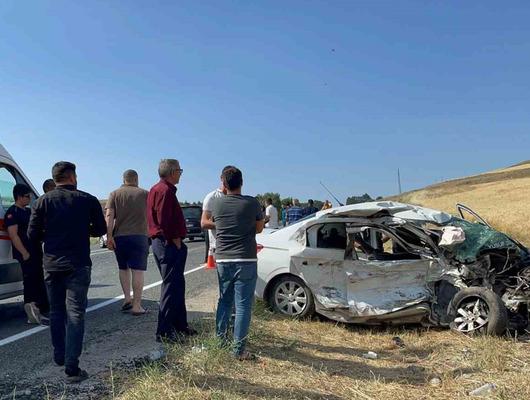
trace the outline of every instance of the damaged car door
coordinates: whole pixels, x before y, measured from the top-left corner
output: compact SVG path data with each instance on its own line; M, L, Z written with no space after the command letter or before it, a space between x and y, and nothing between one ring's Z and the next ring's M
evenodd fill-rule
M345 222L320 223L309 227L306 232L306 246L290 255L294 274L299 276L305 281L312 293L315 300L315 311L325 314L327 309L348 308L348 304L346 295L347 289L344 267L344 256L347 242Z
M405 240L397 236L395 232L385 227L360 227L350 226L348 232L353 251L350 259L344 261L347 286L347 300L351 317L363 320L376 320L380 317L427 302L432 298L427 283L435 271L439 269L436 260L432 257L420 256L417 252L411 251ZM368 233L371 238L379 236L380 248L371 246L362 233ZM428 307L416 307L417 314L422 315L426 313ZM408 313L409 317L416 313ZM371 243L378 242L371 239Z

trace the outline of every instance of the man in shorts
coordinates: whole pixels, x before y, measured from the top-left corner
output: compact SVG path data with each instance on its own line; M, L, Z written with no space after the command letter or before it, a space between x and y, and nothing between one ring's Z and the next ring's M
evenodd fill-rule
M144 315L147 311L141 306L141 300L144 281L144 273L147 268L147 260L149 249L147 230L147 224L146 209L148 192L138 187L138 173L133 170L126 170L123 175L123 185L110 194L106 206L107 238L107 245L109 249L114 251L118 262L120 282L124 293L124 301L121 308L123 312L130 311L133 316ZM131 280L132 282L133 295L131 299Z

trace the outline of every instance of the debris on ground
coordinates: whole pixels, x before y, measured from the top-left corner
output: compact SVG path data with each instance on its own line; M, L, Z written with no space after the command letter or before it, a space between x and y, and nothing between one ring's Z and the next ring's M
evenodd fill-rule
M192 349L192 353L200 353L208 349L207 348L207 347L201 344L200 346L193 346Z
M442 384L442 380L438 377L432 377L434 378L430 379L429 384L432 386L440 386Z
M487 383L482 386L471 391L469 393L470 396L483 396L488 395L492 393L496 390L497 386L495 384L491 383Z
M396 336L392 338L393 343L398 347L400 348L404 348L405 347L405 343L400 337Z
M160 350L154 350L150 352L148 357L149 361L156 361L166 356L166 351L162 349L158 349Z
M362 355L364 358L371 359L376 359L378 358L378 354L372 351L370 351Z

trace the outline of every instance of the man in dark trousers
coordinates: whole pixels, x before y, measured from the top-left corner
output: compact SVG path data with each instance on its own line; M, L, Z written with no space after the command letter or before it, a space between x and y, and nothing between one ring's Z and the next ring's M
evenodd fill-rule
M31 199L31 190L26 184L16 184L13 189L13 197L16 203L7 210L4 218L7 231L12 243L13 256L19 263L22 269L24 292L24 308L27 315L27 319L28 323L47 323L47 318L41 314L47 314L49 309L46 290L44 282L42 262L42 251L41 246L30 243L27 233L31 212L29 206Z
M99 237L106 233L106 226L101 206L97 198L87 193L77 190L76 166L70 162L60 161L53 166L52 175L57 187L39 198L32 210L28 231L28 237L35 244L44 242L44 259L45 281L50 302L50 324L55 363L60 366L64 365L68 383L77 383L89 377L87 372L79 368L79 359L82 349L84 330L84 320L87 303L87 295L91 279L90 236Z
M151 188L147 200L147 216L149 236L152 240L152 248L155 260L162 277L161 293L156 340L172 342L178 341L182 336L189 336L198 333L188 326L185 299L185 285L184 272L187 256L187 248L183 241L187 234L184 217L176 195L176 186L179 182L183 171L177 159L164 159L160 161L158 172L161 180Z

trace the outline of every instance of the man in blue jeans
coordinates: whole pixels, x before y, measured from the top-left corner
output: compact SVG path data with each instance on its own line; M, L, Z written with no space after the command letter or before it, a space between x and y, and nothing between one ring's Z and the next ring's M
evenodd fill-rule
M84 320L87 303L87 296L91 278L91 266L89 237L99 237L106 233L106 226L101 206L96 197L77 189L76 165L63 161L53 165L52 174L57 187L39 198L32 211L28 229L28 237L36 247L44 242L44 255L43 260L45 279L50 305L50 323L51 337L54 350L54 362L60 366L65 366L66 379L68 383L77 383L88 378L87 372L79 368L79 359L82 349L84 333Z
M240 360L248 360L255 359L254 355L246 351L245 347L251 319L251 314L257 275L257 252L255 234L262 232L265 223L260 204L254 197L241 195L241 189L243 182L241 171L234 166L224 167L222 174L222 182L227 195L214 199L211 212L211 219L203 221L203 229L216 229L216 256L220 295L217 311L216 322L216 334L223 342L227 341L228 328L233 306L235 306L234 341L234 355Z

